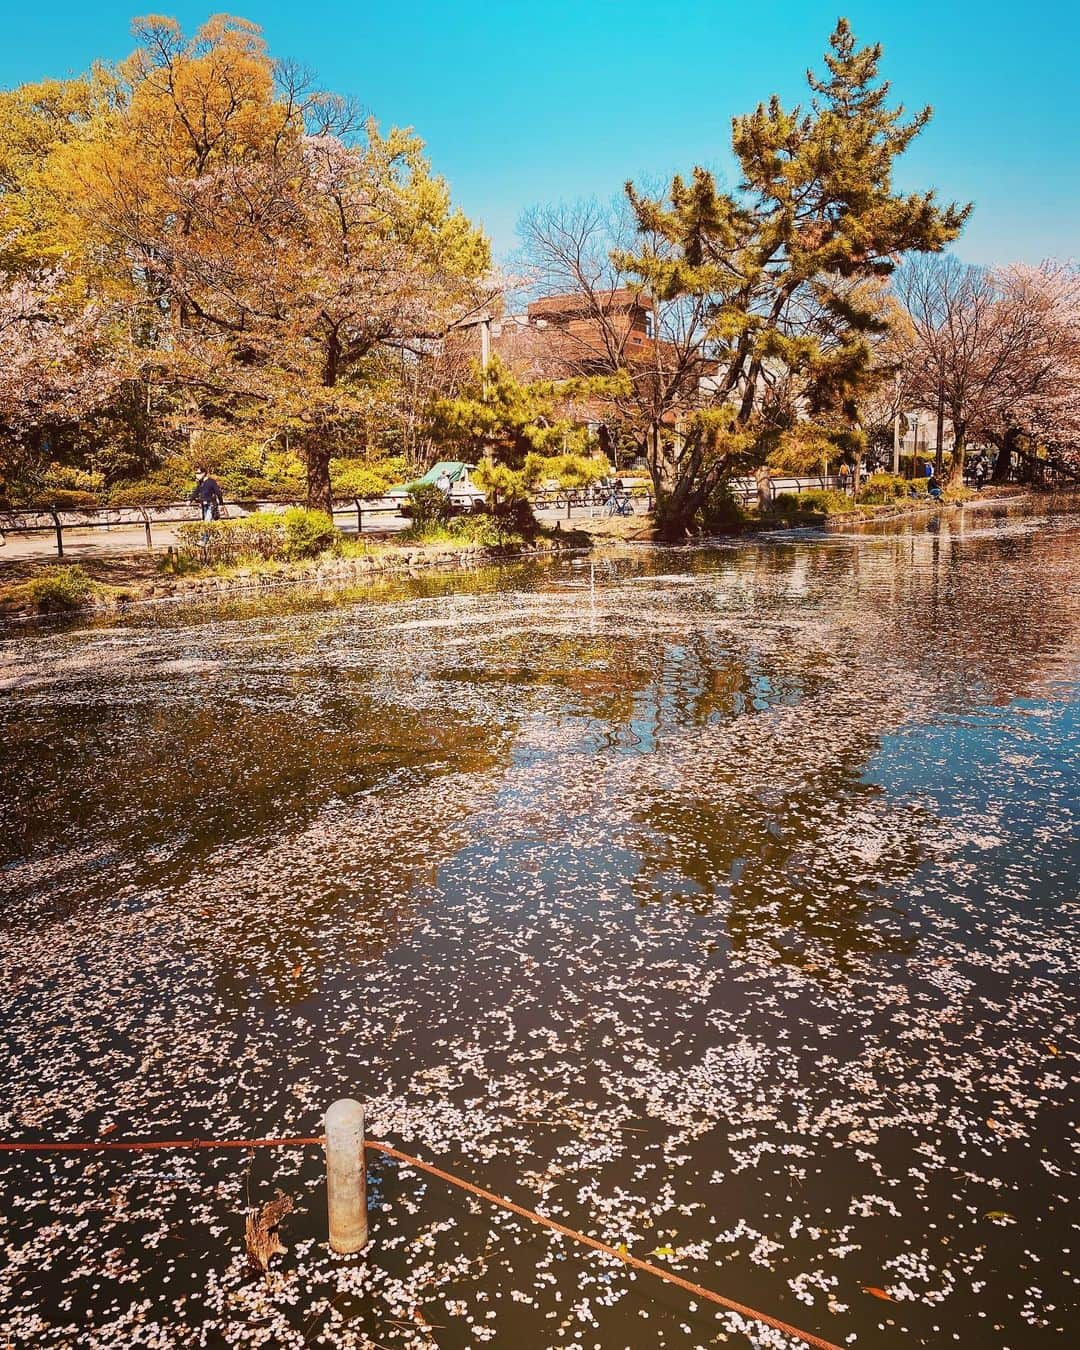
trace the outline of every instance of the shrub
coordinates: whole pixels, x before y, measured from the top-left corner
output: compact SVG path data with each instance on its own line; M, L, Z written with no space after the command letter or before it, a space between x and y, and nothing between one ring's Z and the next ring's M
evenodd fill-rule
M304 496L305 488L292 482L280 482L265 478L254 476L245 478L240 485L230 487L222 484L226 497L238 502L253 503L260 501L285 503L294 501Z
M35 493L35 497L51 500L64 496L80 499L80 504L99 504L104 486L104 476L99 472L84 470L55 462L50 464L41 480L40 489Z
M536 518L531 503L525 497L516 497L498 504L493 511L491 516L502 535L531 540L535 537L539 530L539 523Z
M513 521L507 517L479 513L456 517L446 522L415 523L399 537L418 542L431 543L443 543L458 546L492 549L517 547L528 541L523 533L513 528Z
M340 536L331 516L325 512L298 507L286 511L283 516L286 550L286 556L291 559L313 558L333 548Z
M783 519L790 519L798 515L801 508L801 498L799 494L787 492L782 492L775 497L770 504L769 510L771 514Z
M848 495L836 489L811 489L798 495L798 505L800 510L810 513L827 515L850 513L856 509L854 502Z
M60 612L78 609L88 604L94 594L95 584L80 565L74 564L67 566L50 567L25 584L24 594L41 612Z
M908 497L908 482L899 476L884 472L879 472L871 475L860 493L860 500L866 504L885 504Z
M405 460L400 456L377 460L370 460L362 458L332 458L330 466L331 483L335 499L346 498L358 498L362 500L376 500L385 495L389 488L403 479L408 471Z
M295 507L283 513L257 512L242 518L210 522L190 521L179 525L176 531L182 552L200 555L203 561L211 565L234 564L244 560L295 560L314 557L336 546L341 537L328 514Z
M458 518L451 522L449 529L454 536L481 548L498 548L522 544L525 538L522 532L514 528L513 518L482 513Z
M90 492L99 492L104 486L104 476L100 471L84 469L52 462L45 476L45 485Z
M700 514L700 520L703 528L709 533L718 533L737 529L745 523L746 517L741 505L736 499L729 483L722 482L714 488Z
M188 492L178 493L169 484L155 481L122 483L115 485L109 494L109 504L113 506L163 506L188 498Z
M416 526L443 523L449 520L452 514L452 508L449 498L438 486L431 484L416 484L409 489L408 496L409 513Z
M284 516L267 512L260 512L234 520L221 520L212 522L190 521L177 526L176 532L181 551L190 554L198 554L207 564L232 564L248 558L270 560L286 556L287 540Z
M61 489L36 491L29 503L35 509L54 509L64 511L78 511L94 509L101 504L101 497L95 493L74 489Z

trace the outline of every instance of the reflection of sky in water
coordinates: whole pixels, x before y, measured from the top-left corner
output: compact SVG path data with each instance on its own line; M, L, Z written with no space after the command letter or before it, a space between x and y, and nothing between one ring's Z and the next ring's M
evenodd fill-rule
M1030 1346L1058 1341L1077 1311L1066 1206L1076 1187L1066 1123L1075 1116L1078 570L1075 521L975 516L905 533L634 554L380 583L336 605L316 594L139 612L129 623L21 634L3 658L3 797L5 1134L19 1137L212 1136L316 1132L324 1105L347 1090L372 1102L373 1130L562 1219L844 1344ZM259 1155L250 1178L232 1155L12 1161L0 1165L7 1271L0 1279L0 1325L15 1344L246 1344L624 1346L785 1343L625 1274L381 1162L375 1168L374 1253L360 1267L324 1254L318 1153ZM299 1198L271 1284L247 1279L237 1247L245 1190L264 1198L278 1184Z

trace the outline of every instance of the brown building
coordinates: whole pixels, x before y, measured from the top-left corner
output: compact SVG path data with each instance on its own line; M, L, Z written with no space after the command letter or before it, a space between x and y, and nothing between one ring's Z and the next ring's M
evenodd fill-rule
M502 316L482 315L458 331L461 335L454 343L465 342L473 359L482 362L494 355L522 379L559 378L610 372L613 367L648 356L653 348L653 312L639 292L625 288L592 296L568 294L545 297L529 303L525 312Z
M505 315L482 314L460 326L454 339L455 354L483 363L497 357L516 377L524 381L612 374L616 370L630 370L639 389L646 388L656 365L678 368L685 360L675 348L655 338L653 306L645 294L630 287L601 292L551 295L530 302L524 312ZM638 432L622 416L612 400L598 394L576 399L567 413L575 420L593 427L605 452L618 463L643 452ZM702 359L692 380L693 395L705 390L716 368L712 362ZM670 408L662 415L662 422L676 428L681 414Z

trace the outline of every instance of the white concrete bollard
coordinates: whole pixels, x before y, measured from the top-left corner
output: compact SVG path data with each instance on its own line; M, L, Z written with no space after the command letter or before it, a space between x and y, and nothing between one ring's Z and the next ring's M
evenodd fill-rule
M361 1103L351 1099L342 1099L332 1105L325 1115L329 1239L332 1250L341 1254L355 1254L362 1250L368 1239L366 1200L366 1178L364 1148L364 1112Z

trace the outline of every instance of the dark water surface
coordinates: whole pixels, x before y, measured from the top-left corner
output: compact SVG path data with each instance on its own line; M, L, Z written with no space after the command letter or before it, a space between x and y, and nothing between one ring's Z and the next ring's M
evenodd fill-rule
M319 1134L324 1107L343 1094L369 1102L372 1134L841 1345L1028 1347L1065 1344L1080 1312L1077 1213L1080 519L979 511L884 535L784 538L708 549L637 552L399 582L339 597L295 594L207 609L147 608L121 623L10 633L0 654L2 1135L10 1140ZM320 1151L242 1153L0 1156L0 1346L684 1347L796 1345L378 1157L372 1167L372 1245L364 1261L334 1258L326 1248ZM281 1186L298 1200L268 1282L245 1271L242 1213Z

